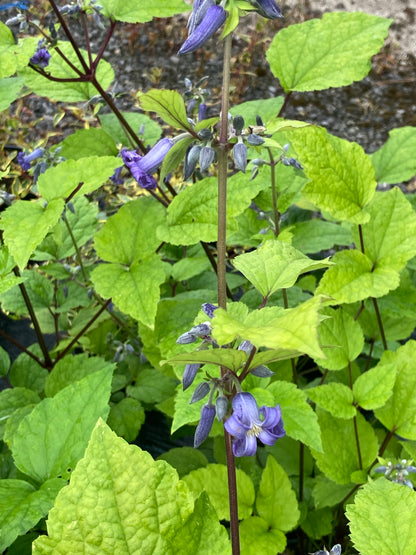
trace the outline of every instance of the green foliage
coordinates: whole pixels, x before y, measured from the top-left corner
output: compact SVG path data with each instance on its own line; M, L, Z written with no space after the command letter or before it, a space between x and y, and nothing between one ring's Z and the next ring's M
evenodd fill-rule
M371 155L371 160L374 166L377 181L385 183L393 184L402 182L412 178L416 172L416 164L412 154L416 147L416 128L408 126L406 127L394 129L389 132L389 139L383 146Z
M164 0L162 4L156 0L149 0L144 4L139 4L133 0L104 0L102 3L104 15L113 20L123 21L129 23L141 23L149 21L154 17L170 17L176 14L181 13L189 9L188 5L182 0Z

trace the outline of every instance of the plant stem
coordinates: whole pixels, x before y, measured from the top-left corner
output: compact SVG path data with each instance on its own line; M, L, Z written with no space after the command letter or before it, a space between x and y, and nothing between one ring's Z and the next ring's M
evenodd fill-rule
M24 346L15 339L0 328L0 335L2 336L15 346L34 360L41 366L46 369L44 362L31 352Z
M271 179L272 197L275 227L274 232L275 237L277 238L280 232L280 212L278 211L277 202L276 177L276 164L274 160L272 152L270 148L266 148L269 156L271 172Z
M372 300L376 315L379 328L382 341L384 349L387 350L388 348L381 316L376 298L373 297Z
M356 445L357 452L360 471L361 470L363 469L361 452L360 445L358 430L357 420L357 416L355 415L354 414L353 420L354 426L354 430ZM352 373L351 363L349 361L348 364L349 381L350 387L352 391L353 386Z
M224 429L227 462L228 482L229 501L230 509L230 525L231 533L232 555L240 555L239 525L238 518L237 493L237 488L235 466L235 460L232 448L232 442L230 434Z
M39 344L44 358L44 366L49 369L51 369L53 365L37 318L31 301L28 294L24 283L20 283L19 287L23 297L31 319L37 338ZM16 265L13 271L17 277L21 277L19 270Z

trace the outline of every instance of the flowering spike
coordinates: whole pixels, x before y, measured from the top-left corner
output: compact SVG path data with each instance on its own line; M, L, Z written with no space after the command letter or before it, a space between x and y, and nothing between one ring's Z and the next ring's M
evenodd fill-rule
M209 404L205 404L201 410L201 418L199 422L195 433L194 440L194 447L196 448L200 446L207 438L211 430L215 416L216 410L214 406Z
M225 22L227 15L225 10L220 6L210 5L205 15L199 24L195 27L182 46L178 53L179 54L186 54L194 51L204 44L221 26Z

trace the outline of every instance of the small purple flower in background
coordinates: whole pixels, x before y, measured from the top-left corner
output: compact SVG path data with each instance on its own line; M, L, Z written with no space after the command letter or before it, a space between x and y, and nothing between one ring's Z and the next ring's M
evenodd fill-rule
M164 138L157 143L146 155L141 156L135 151L129 151L126 149L122 149L121 153L124 163L130 171L140 186L145 189L155 189L157 186L157 182L151 174L155 172L162 163L167 153L173 145L173 141L168 138Z
M190 34L180 49L178 54L186 54L194 51L204 44L221 26L225 21L227 17L227 14L223 7L215 5L209 5L209 6L206 12L203 16L200 22L197 22L200 20L195 20L196 26L190 24ZM201 10L206 4L207 0L206 0L201 7L198 1L198 9Z
M256 453L257 447L257 437L264 445L273 445L277 440L285 435L285 431L281 417L281 410L279 404L275 407L270 407L262 406L259 410L255 398L249 392L241 392L236 395L232 401L233 413L229 419L225 422L224 427L233 437L233 449L234 455L238 457L245 456L252 456Z
M274 0L250 0L250 3L255 7L257 12L262 16L266 18L271 19L282 18L283 16L278 6Z
M19 152L16 159L17 163L21 166L24 171L28 171L31 167L31 162L41 157L44 153L45 152L43 148L37 148L34 150L29 154L24 154L23 152Z

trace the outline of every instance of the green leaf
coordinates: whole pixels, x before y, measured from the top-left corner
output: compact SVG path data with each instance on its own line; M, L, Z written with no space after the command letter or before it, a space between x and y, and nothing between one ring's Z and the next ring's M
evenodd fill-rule
M165 89L152 89L145 93L138 92L138 97L140 102L141 108L145 111L155 112L160 117L171 126L185 130L190 130L190 125L187 118L186 109L183 98L177 91Z
M172 266L171 271L172 278L176 281L185 281L211 268L211 265L206 255L202 257L197 257L193 258L187 257L182 259L177 262Z
M172 172L184 161L186 152L189 146L195 141L194 137L188 136L190 137L186 137L174 144L165 157L161 168L160 179L160 183L162 183L167 175Z
M49 510L53 505L56 496L61 488L65 485L65 481L61 479L48 480L37 490L30 484L22 480L12 479L7 480L0 480L0 549L2 552L13 543L18 536L26 533L37 524L40 519L46 516Z
M178 447L169 450L158 457L158 460L163 460L167 462L177 470L180 478L192 471L208 465L208 460L202 452L192 447Z
M416 439L416 399L412 392L416 386L416 342L412 340L400 347L396 352L385 351L376 369L386 365L392 373L397 375L392 394L383 406L375 410L375 415L389 431L393 431L404 438L414 440Z
M323 312L328 318L323 321L319 327L318 332L321 346L326 358L323 359L315 358L316 363L326 369L333 370L341 370L356 359L360 354L364 345L364 337L360 326L351 315L341 308L337 310L327 309Z
M24 80L20 77L12 77L8 78L0 79L0 111L6 110L10 105L10 104L16 100L23 85ZM1 58L1 51L0 53L0 60Z
M14 362L10 370L9 377L10 383L15 387L23 387L35 391L37 394L43 392L48 374L48 370L39 365L35 360L25 353L21 353ZM41 359L42 359L42 352L37 343L29 349Z
M0 392L0 437L2 439L7 420L14 411L25 406L38 403L40 402L40 398L34 391L21 387L15 387L6 389Z
M414 155L416 148L416 127L406 126L407 127L397 128L389 131L389 138L385 144L379 149L371 154L371 160L375 169L375 175L378 182L394 184L411 179L416 173L416 163Z
M306 517L301 524L301 529L306 533L309 538L318 539L331 534L333 530L333 511L328 508L309 510Z
M290 26L277 33L266 54L273 74L278 78L285 91L309 91L349 85L355 81L361 81L371 70L371 59L382 47L392 20L357 12L349 13L343 12L323 14L322 20L314 19Z
M293 287L300 274L319 269L324 268L331 264L328 259L316 261L309 258L285 242L276 240L269 240L256 250L248 253L237 256L233 261L234 266L257 288L265 299L279 289Z
M10 366L10 358L7 352L4 348L0 346L0 376L2 376L6 375L9 370Z
M11 47L15 46L15 42L12 31L2 22L0 22L0 78L9 77L14 74L16 70L16 66L15 57L10 55L9 51Z
M91 278L98 293L105 298L112 298L119 309L146 325L153 327L157 309L157 305L160 298L160 286L166 279L164 264L156 254L131 264L128 268L119 264L103 264L96 267L91 274Z
M282 418L287 435L302 442L306 445L318 451L322 451L321 433L317 417L311 406L307 401L307 396L305 392L297 388L295 384L282 381L276 381L268 386L267 391L274 395L275 402L280 405L282 413Z
M51 281L43 275L33 270L23 270L22 276L30 301L34 310L40 310L50 307L53 301L53 286ZM3 310L10 311L17 315L28 315L28 309L19 287L16 286L0 295L0 299L2 304Z
M48 536L41 536L33 544L33 554L40 555L56 553L76 553L80 551L98 555L106 552L120 555L162 553L172 553L170 539L180 528L193 510L192 497L183 482L179 481L176 471L163 461L155 462L149 454L117 437L103 421L99 421L94 430L84 456L72 474L70 484L58 494L54 509L50 512L47 524Z
M66 210L65 217L70 227L76 243L78 247L82 246L94 236L98 226L98 211L97 207L94 203L90 203L86 197L81 196L72 200L73 210ZM61 260L75 254L76 250L71 236L64 221L60 220L59 224L62 232L62 238L56 250L55 258Z
M343 384L334 382L328 384L322 385L312 388L306 390L308 397L319 406L325 409L337 418L346 419L353 418L356 414L356 409L353 405L353 395L351 389Z
M134 0L103 0L101 5L103 6L103 15L112 20L121 21L129 23L142 23L150 21L155 17L160 18L167 17L171 17L175 15L189 10L189 6L182 0L163 0L163 3L158 0L148 0L144 3L139 3Z
M205 467L195 470L184 476L183 480L195 497L198 497L202 491L206 491L212 504L216 511L219 520L230 520L229 508L227 470L226 465L216 464L210 464ZM254 486L250 478L241 469L236 469L238 496L238 508L239 518L246 518L251 514L255 496Z
M376 182L374 176L374 169L370 159L358 144L331 135L323 128L312 126L292 130L289 135L291 143L294 148L307 176L311 181L304 186L303 193L307 199L313 203L323 211L327 211L333 218L358 224L368 221L369 217L366 207L373 197L376 189Z
M86 446L92 430L99 417L106 417L109 411L108 402L110 394L112 373L111 367L90 375L58 392L53 398L47 398L42 401L35 408L21 423L14 437L12 451L16 466L23 472L38 481L44 481L49 478L54 478L59 476L66 477L83 455ZM28 444L32 447L27 449Z
M355 548L363 555L372 555L376 553L392 555L413 555L416 542L416 530L414 524L414 515L416 511L416 493L410 488L388 481L384 477L366 484L355 497L354 503L347 506L346 515L350 522L351 538Z
M40 175L38 181L38 187L39 191L51 205L51 200L65 198L76 190L74 197L76 197L93 192L106 182L114 172L116 168L121 165L120 159L114 156L92 156L76 160L68 160L46 170L46 172Z
M274 121L279 113L284 101L284 96L277 97L266 99L248 101L238 105L234 106L230 109L230 113L234 116L240 115L244 118L246 126L256 124L256 116L259 115L265 123L267 128L267 122Z
M24 278L18 277L14 274L13 269L16 265L14 259L10 254L7 246L3 245L0 249L0 294L4 293L16 285L17 285L23 281Z
M151 404L161 403L173 396L175 390L178 383L176 379L166 375L154 368L147 368L142 370L141 370L135 380L134 385L127 387L127 394L144 403Z
M136 438L145 420L145 412L140 402L132 398L124 398L118 403L111 407L107 422L111 429L115 431L118 436L122 437L129 442L133 442Z
M312 453L321 471L331 480L339 484L351 484L351 474L360 469L353 418L348 420L336 418L328 412L321 409L317 409L322 440L323 452L319 453L312 449ZM371 425L363 418L361 414L357 413L356 421L363 469L367 469L377 456L378 448L377 438Z
M171 540L171 545L173 545L175 555L188 555L191 553L201 555L211 555L215 553L223 555L231 555L231 547L227 531L224 527L219 524L216 512L211 503L206 493L203 491L195 502L194 511L184 525Z
M372 368L358 377L354 383L353 388L354 399L358 406L366 410L373 410L383 406L393 393L393 389L396 378L397 366L390 364L378 364L376 367Z
M387 267L379 267L373 268L373 264L367 256L356 250L344 250L336 253L332 259L334 266L330 267L325 273L318 286L316 293L328 296L334 299L334 304L351 303L365 299L369 297L381 297L387 294L390 290L394 289L398 286L400 281L398 272Z
M322 357L323 355L317 340L317 330L320 317L318 312L321 300L318 296L301 304L295 308L285 310L279 307L265 307L260 311L256 310L247 315L248 309L244 305L240 305L245 308L243 313L235 316L230 312L226 312L222 309L216 309L212 323L213 327L213 336L220 345L226 344L237 338L250 340L256 348L264 347L275 349L295 350L314 356Z
M154 202L153 198L140 197L137 199L129 202L120 208L118 212L109 218L103 227L95 236L95 248L99 256L105 261L129 265L154 252L161 243L155 234L157 226L163 224L165 216L165 209L159 204Z
M144 129L142 139L144 143L152 145L157 142L161 135L162 131L161 127L154 121L144 114L133 112L121 112L123 117L134 131L138 132L142 128ZM103 114L98 116L103 129L111 136L115 143L120 143L124 146L131 148L131 144L128 137L115 114Z
M69 82L63 82L51 81L35 71L28 66L21 68L18 74L24 77L26 86L38 95L47 97L52 100L66 102L86 102L98 93L93 85L84 80ZM80 77L63 59L63 58L51 49L51 56L47 71L56 78L65 79L72 79ZM95 73L96 78L100 85L105 90L110 86L114 79L114 71L109 63L101 58ZM61 51L71 63L81 71L83 71L81 64L71 44L65 41L59 41L58 45ZM88 53L84 50L80 49L85 61L88 60Z
M113 371L117 365L98 356L89 357L87 353L83 353L75 355L68 355L60 359L55 365L47 377L45 385L45 394L49 397L54 397L58 392L91 374L104 370Z
M276 528L281 530L287 532L295 528L300 516L295 492L293 490L289 478L284 470L270 454L267 459L266 466L263 471L259 489L256 499L256 508L259 516L265 520L271 528Z
M118 152L115 141L104 129L96 128L91 128L87 129L80 129L67 137L58 145L62 149L59 154L67 159L77 160L83 158L87 158L93 156L117 156ZM120 166L123 165L120 158Z
M204 350L186 353L181 353L171 358L166 362L170 364L175 363L202 363L200 364L210 363L225 367L235 372L247 361L247 355L244 351L235 349L223 349Z
M328 250L332 248L336 245L343 246L349 246L352 242L351 231L347 228L334 223L317 219L300 222L297 222L293 225L289 226L288 230L293 234L292 241L292 246L304 253L317 253L324 250Z
M217 209L218 201L218 187L217 178L212 177L203 179L195 184L189 186L174 198L167 210L167 228L163 226L157 229L158 239L177 245L191 245L201 241L212 242L217 240L218 213ZM239 228L234 219L250 205L252 199L263 189L269 187L268 183L260 180L249 181L249 177L239 172L227 181L227 228L231 233Z
M333 507L339 504L351 492L352 486L351 484L341 485L330 480L324 475L321 474L315 477L315 484L313 488L313 497L316 508Z
M270 525L263 519L257 516L251 516L240 522L240 536L242 552L245 555L257 555L260 553L263 555L274 555L277 553L283 553L287 544L285 535L279 530L275 528L270 528Z
M0 224L0 228L3 229L3 236L4 242L8 247L10 253L20 268L24 268L34 250L42 241L51 227L55 225L63 211L64 203L61 199L52 200L44 208L40 202L18 201L13 204L4 211L2 217Z

